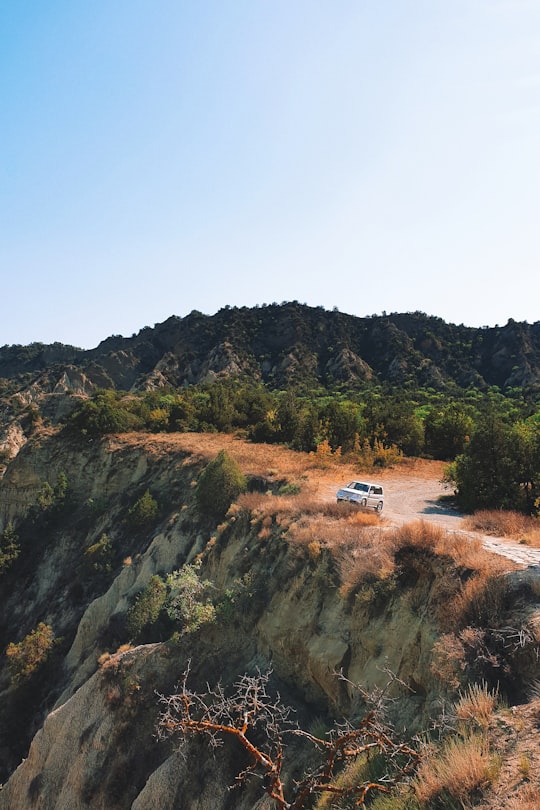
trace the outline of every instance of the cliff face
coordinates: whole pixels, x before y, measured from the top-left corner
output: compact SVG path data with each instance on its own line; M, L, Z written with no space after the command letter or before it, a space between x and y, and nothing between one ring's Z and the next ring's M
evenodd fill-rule
M335 677L338 671L367 688L384 682L386 667L415 690L396 694L399 725L418 729L426 725L447 685L432 674L433 644L440 635L441 582L448 586L448 561L429 554L420 566L402 560L398 579L361 592L343 590L334 557L314 546L310 553L290 541L279 495L262 496L266 516L256 510L256 498L233 510L218 528L195 510L193 486L203 465L216 454L223 437L129 435L74 446L52 430L30 440L10 464L0 487L0 515L4 525L10 520L19 533L21 556L0 576L0 647L22 640L41 621L52 627L58 641L41 670L25 685L11 683L4 655L0 672L1 749L5 784L0 793L0 808L38 808L60 810L130 808L193 808L255 810L260 797L254 784L231 795L227 790L238 768L238 753L227 745L216 761L194 740L183 760L168 742L156 742L157 693L170 694L190 659L195 687L221 680L226 687L242 673L271 667L282 694L308 724L317 716L340 716L351 708L351 690ZM153 640L116 653L119 646L131 640L126 625L126 612L155 575L163 576L198 558L202 577L211 581L214 595L227 595L229 609L191 633L181 633L175 642ZM159 505L159 514L149 523L134 525L127 520L134 502L148 489ZM35 507L45 481L53 488L61 473L68 479L69 493L63 501L41 510ZM112 549L108 566L100 571L88 565L88 552L106 533ZM247 463L247 475L261 471Z

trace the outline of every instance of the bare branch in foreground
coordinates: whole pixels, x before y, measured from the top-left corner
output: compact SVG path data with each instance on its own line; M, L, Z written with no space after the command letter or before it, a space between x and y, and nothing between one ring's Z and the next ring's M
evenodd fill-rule
M269 695L268 687L271 672L254 676L242 675L228 695L220 684L201 693L192 691L188 686L189 664L175 695L159 696L163 709L158 722L158 733L161 738L178 734L182 745L190 736L204 734L212 748L218 748L226 737L235 739L247 755L249 763L236 777L236 785L244 784L250 775L260 776L264 790L274 800L277 810L305 810L311 806L315 797L324 793L348 799L357 807L362 806L369 793L375 791L387 793L395 786L406 781L415 771L421 757L411 745L393 740L392 731L375 709L371 708L363 719L354 724L347 721L335 725L324 740L301 729L291 718L292 710L282 703L279 695ZM289 789L290 796L286 796L286 785L283 778L286 748L284 740L287 734L302 737L314 746L315 767ZM386 773L375 781L366 780L347 785L337 778L345 768L360 757L370 757L382 754L386 765Z

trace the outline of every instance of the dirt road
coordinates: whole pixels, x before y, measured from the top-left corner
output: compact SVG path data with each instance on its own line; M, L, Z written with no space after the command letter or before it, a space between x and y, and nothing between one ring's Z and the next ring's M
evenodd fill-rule
M476 532L463 529L463 515L445 504L440 497L451 493L440 482L442 469L437 465L422 464L419 471L397 469L384 472L380 479L385 489L385 503L383 514L386 521L391 524L399 525L416 520L425 520L443 527L448 530L478 536ZM540 575L540 549L536 549L511 541L506 538L481 535L485 548L507 558L524 567L538 566Z

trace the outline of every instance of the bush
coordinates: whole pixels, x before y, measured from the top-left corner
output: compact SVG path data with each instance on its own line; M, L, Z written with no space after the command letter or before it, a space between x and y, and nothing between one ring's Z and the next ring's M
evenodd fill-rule
M167 613L172 620L182 623L184 632L188 633L196 631L202 624L215 621L216 611L208 593L212 587L209 581L200 579L200 565L194 564L186 564L181 569L170 574L167 579L167 585L169 589L166 606Z
M45 662L54 643L54 634L52 628L41 621L36 628L19 643L10 643L5 651L8 658L8 666L11 676L12 683L18 683L27 679Z
M19 538L14 529L12 522L10 521L0 536L0 572L7 569L17 558L20 552L20 547L18 542Z
M130 638L136 639L140 638L143 632L147 631L157 622L165 601L167 589L165 584L159 576L155 575L151 578L146 588L138 594L132 607L129 609L127 617L127 627Z
M142 428L143 422L141 418L129 410L129 403L121 401L119 393L109 390L103 390L97 392L91 400L85 402L70 415L67 422L68 429L80 435L96 437L110 433L119 433Z
M60 512L65 505L69 492L68 480L65 472L61 471L58 475L54 487L47 481L43 483L38 492L37 501L38 514L56 514Z
M127 518L129 525L134 528L142 527L151 523L157 516L159 509L157 502L151 495L148 489L129 510Z
M84 552L84 559L85 567L88 571L99 574L109 573L111 569L113 551L111 542L107 534L103 533L98 541L87 548Z
M195 494L198 509L204 515L214 519L219 519L223 518L231 504L247 487L247 481L236 461L222 449L215 459L209 463L203 472L198 482Z

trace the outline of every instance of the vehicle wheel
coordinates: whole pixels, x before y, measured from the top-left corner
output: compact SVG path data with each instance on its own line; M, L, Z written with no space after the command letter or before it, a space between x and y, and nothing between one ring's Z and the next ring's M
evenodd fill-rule
M362 507L366 507L367 505L367 500L368 499L364 498L360 501Z
M376 507L376 511L379 513L382 512L383 506L383 502L379 502Z

